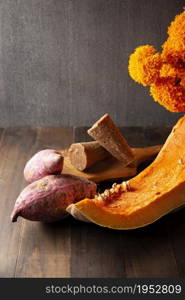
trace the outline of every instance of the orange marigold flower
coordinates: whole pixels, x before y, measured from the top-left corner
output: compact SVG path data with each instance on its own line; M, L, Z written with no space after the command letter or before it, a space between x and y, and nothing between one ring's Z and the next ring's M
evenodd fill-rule
M184 42L185 38L185 11L175 17L175 20L171 22L170 26L168 28L168 33L169 37L165 43L165 44L163 47L163 48L167 46L168 42L168 39L171 39L169 40L169 44L168 46L175 50L185 50L185 46Z
M180 84L185 90L185 76L181 79Z
M162 54L156 53L155 47L147 45L138 47L133 54L131 54L129 62L129 72L131 77L137 82L145 86L150 84L150 92L154 99L167 109L173 112L185 112L185 11L174 18L175 19L168 28L168 38L162 47Z
M150 90L151 95L153 96L154 100L158 102L167 109L172 112L184 112L185 110L185 88L181 86L179 82L174 79L175 80L167 80L163 79L165 80L158 80L155 84L151 85Z
M135 49L135 52L130 56L129 63L129 68L128 66L130 76L137 82L140 83L145 86L149 85L153 83L158 79L160 70L162 64L160 54L156 53L156 49L152 46L148 45L144 45L146 46L141 46Z
M172 77L172 78L176 77L178 72L177 71L176 69L169 64L163 64L163 65L160 71L160 77L167 78Z
M168 34L169 36L167 40L162 46L163 49L162 56L166 60L173 65L185 67L184 62L185 64L185 10L184 12L176 16L175 19L168 28Z

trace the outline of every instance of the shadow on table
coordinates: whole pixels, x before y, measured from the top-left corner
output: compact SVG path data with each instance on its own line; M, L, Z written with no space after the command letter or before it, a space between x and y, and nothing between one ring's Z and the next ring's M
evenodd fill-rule
M47 224L41 225L48 231L61 231L61 235L67 229L70 235L71 263L71 276L74 277L177 277L185 275L185 260L184 256L185 242L184 236L185 228L185 210L184 210L165 216L154 223L143 228L133 230L121 231L101 227L94 224L79 222L70 217L60 222L52 224Z

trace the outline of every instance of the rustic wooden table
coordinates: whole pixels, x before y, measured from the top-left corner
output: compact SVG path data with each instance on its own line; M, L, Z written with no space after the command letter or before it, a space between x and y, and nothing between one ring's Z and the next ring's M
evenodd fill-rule
M99 227L93 224L88 224L76 221L70 217L63 221L50 225L29 221L19 218L18 222L13 224L10 221L10 214L13 208L15 200L22 188L26 185L22 173L25 163L34 152L43 148L65 148L75 141L87 140L86 128L11 128L9 129L0 129L0 190L1 194L0 203L0 277L181 277L185 276L185 209L167 216L147 227L131 231L117 231ZM132 146L142 146L163 143L171 128L136 128L124 128L123 132Z

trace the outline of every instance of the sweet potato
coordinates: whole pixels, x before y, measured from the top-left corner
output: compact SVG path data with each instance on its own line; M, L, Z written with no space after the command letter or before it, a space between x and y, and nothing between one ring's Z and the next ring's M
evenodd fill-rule
M15 222L19 215L26 219L34 221L51 222L59 220L63 218L67 213L65 209L69 204L74 203L84 198L88 197L92 198L96 193L96 185L95 183L84 178L66 174L60 175L49 175L32 183L25 188L20 194L16 201L14 209L12 213L11 218L12 222Z
M24 176L26 181L30 183L43 177L47 175L54 174L59 174L62 172L63 166L63 158L61 154L55 150L50 149L46 149L38 152L27 162L25 167L24 170Z

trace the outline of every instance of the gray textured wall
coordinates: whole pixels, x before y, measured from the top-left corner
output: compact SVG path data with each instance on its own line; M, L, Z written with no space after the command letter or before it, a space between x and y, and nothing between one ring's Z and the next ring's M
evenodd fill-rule
M178 0L0 0L0 126L28 125L41 126L48 126L89 125L106 112L110 113L115 121L120 125L150 125L173 124L179 115L168 112L150 97L147 89L133 82L128 75L127 68L129 55L135 47L141 44L154 44L160 51L160 46L166 38L167 27L176 14L181 12L185 2Z

